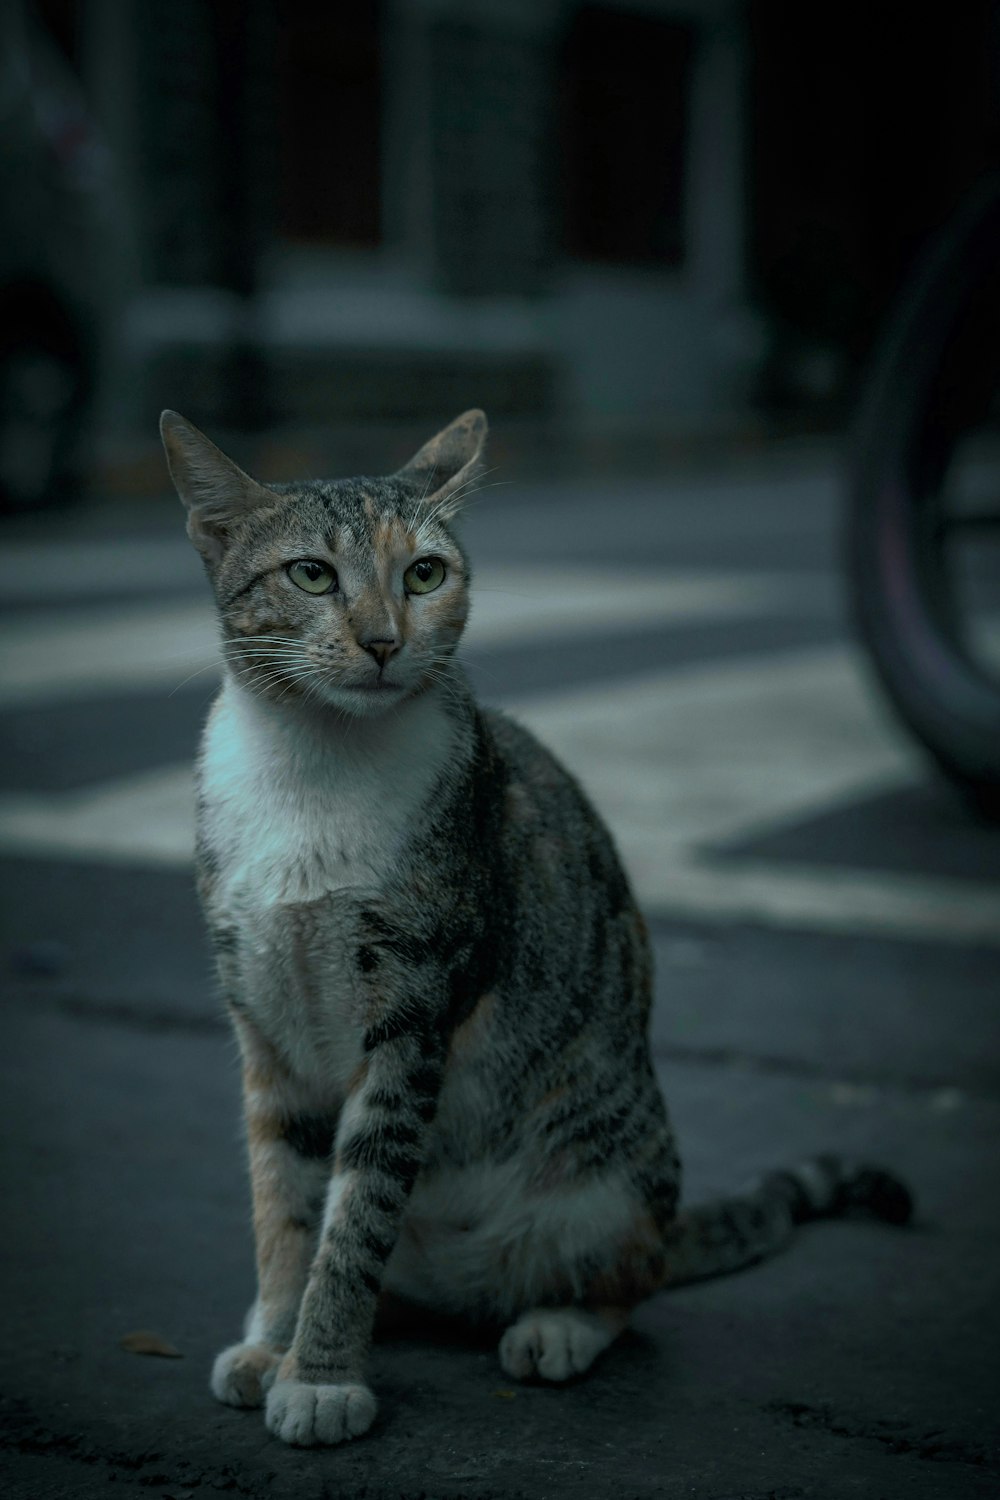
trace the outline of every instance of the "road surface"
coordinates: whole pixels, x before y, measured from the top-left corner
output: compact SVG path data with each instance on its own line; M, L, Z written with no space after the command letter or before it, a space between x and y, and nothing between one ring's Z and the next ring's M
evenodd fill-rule
M917 1225L902 1231L858 1221L809 1226L788 1253L745 1274L655 1298L587 1381L566 1390L510 1386L491 1350L425 1333L379 1345L372 1370L382 1409L370 1437L336 1452L296 1452L267 1437L260 1417L216 1406L206 1388L212 1354L235 1337L253 1284L235 1052L221 1019L191 886L191 758L216 678L218 652L206 588L174 500L9 526L1 564L3 641L0 830L6 1006L2 1057L4 1203L3 1493L20 1497L188 1496L563 1497L995 1496L1000 1490L998 1343L1000 1079L1000 831L976 825L888 718L849 639L837 561L837 482L830 456L817 452L724 470L612 482L605 477L485 488L467 522L478 587L466 659L481 697L514 710L576 770L610 821L654 930L658 967L654 1049L685 1152L689 1198L739 1186L750 1173L820 1148L878 1157L908 1176L920 1199ZM182 1357L137 1357L119 1344L134 1329L152 1329Z

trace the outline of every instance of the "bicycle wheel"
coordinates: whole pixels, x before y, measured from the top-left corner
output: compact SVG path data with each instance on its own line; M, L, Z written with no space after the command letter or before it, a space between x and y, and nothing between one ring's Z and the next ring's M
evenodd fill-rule
M995 606L1000 569L988 567L988 548L1000 541L1000 439L996 395L1000 378L1000 178L979 187L931 248L902 299L881 346L861 407L853 441L847 531L847 561L855 622L878 677L898 715L946 773L987 815L1000 816L1000 663L995 652L996 618L989 610L991 580ZM970 567L970 542L977 554Z

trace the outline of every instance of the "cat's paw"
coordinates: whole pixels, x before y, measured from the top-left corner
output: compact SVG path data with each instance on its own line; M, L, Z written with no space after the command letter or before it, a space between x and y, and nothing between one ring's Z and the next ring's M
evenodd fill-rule
M238 1343L223 1350L217 1357L213 1366L210 1383L213 1395L221 1402L236 1407L259 1407L263 1405L266 1392L274 1380L282 1354L266 1345L247 1343Z
M360 1436L368 1430L376 1415L376 1401L371 1391L361 1384L336 1384L318 1385L283 1379L273 1385L267 1397L265 1421L269 1431L287 1443L299 1446L332 1445Z
M499 1347L499 1359L504 1372L517 1379L524 1380L537 1376L553 1382L565 1381L586 1371L612 1340L612 1332L600 1318L581 1309L537 1309L525 1314L503 1334Z

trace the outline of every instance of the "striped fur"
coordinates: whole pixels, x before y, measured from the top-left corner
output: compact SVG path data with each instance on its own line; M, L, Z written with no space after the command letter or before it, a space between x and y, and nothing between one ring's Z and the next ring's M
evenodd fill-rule
M291 1443L334 1443L363 1433L376 1415L364 1364L383 1295L503 1330L499 1360L512 1377L562 1380L582 1372L621 1330L632 1306L664 1285L745 1265L782 1245L798 1221L862 1205L899 1220L909 1211L905 1189L874 1169L850 1171L828 1158L768 1178L735 1200L678 1214L680 1170L668 1114L654 1077L646 1036L652 989L649 937L606 829L573 780L521 727L475 704L454 655L469 608L470 567L453 524L480 462L486 419L472 411L430 442L404 471L387 478L264 488L248 478L182 418L164 414L167 455L218 602L226 674L207 726L199 766L198 882L242 1056L259 1288L241 1342L219 1355L211 1379L216 1396L236 1406L266 1403L268 1428ZM304 558L324 588L309 594L288 570ZM421 558L439 581L427 593L407 584Z

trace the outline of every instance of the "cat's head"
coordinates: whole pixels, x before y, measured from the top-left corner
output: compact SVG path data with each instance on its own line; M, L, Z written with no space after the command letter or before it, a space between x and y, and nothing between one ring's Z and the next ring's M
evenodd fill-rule
M468 565L451 525L475 483L487 430L485 414L471 409L426 444L405 467L392 476L266 486L251 479L190 423L174 412L164 411L160 426L171 477L188 511L188 534L204 560L217 598L228 668L248 690L275 701L320 703L360 717L380 713L435 684L458 642L468 613Z

